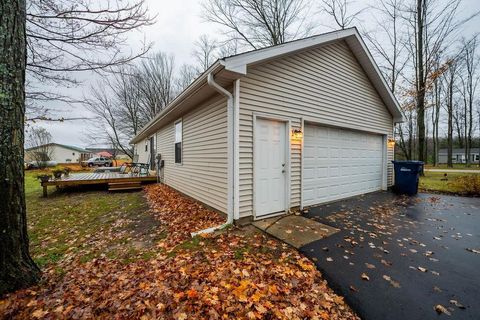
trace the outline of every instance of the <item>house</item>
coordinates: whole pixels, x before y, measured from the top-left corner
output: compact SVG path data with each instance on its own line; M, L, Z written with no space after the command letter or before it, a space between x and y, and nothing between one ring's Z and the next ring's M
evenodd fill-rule
M154 163L157 156L164 162L159 171L160 179L166 184L228 215L229 219L257 219L287 212L292 208L302 208L366 193L385 189L392 184L393 128L395 123L403 121L403 115L396 99L391 92L355 27L319 35L220 59L210 67L140 131L131 141L139 161Z
M48 144L39 146L26 149L25 152L25 161L28 162L33 161L37 161L41 158L44 160L54 161L58 163L79 163L82 159L90 157L92 154L90 151L74 146L55 143L50 143ZM41 154L39 158L39 153L43 153Z
M453 148L452 151L452 163L466 163L465 150L466 149L460 148ZM448 160L448 149L440 149L438 152L438 163L441 164L447 164ZM471 163L478 162L479 162L479 148L472 148L470 151L470 159Z

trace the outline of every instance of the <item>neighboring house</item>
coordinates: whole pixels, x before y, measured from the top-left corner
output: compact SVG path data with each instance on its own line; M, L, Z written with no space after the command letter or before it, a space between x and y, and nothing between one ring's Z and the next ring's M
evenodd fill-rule
M112 157L114 154L116 159L117 159L127 160L131 158L129 156L125 154L125 152L119 149L109 148L103 148L97 147L99 148L93 148L87 147L89 148L84 148L89 151L93 154L95 155L107 157Z
M452 148L452 163L466 163L465 149L458 148L454 148L453 150ZM438 153L438 163L441 164L446 164L448 161L448 150L446 149L440 149ZM470 151L470 159L471 163L479 162L479 148L472 148Z
M232 56L218 60L151 121L131 141L140 162L153 159L159 154L164 163L159 176L164 183L234 218L261 218L286 212L292 208L301 208L379 190L383 190L392 184L393 128L395 123L403 121L403 115L398 104L356 28L332 32Z
M38 152L38 150L44 150L48 149L49 157L51 161L55 161L60 164L61 163L79 163L82 159L90 157L92 155L90 151L74 146L67 145L55 143L49 143L47 149L43 146L29 148L25 150L25 160L27 162L36 160L35 156L33 156L33 152Z

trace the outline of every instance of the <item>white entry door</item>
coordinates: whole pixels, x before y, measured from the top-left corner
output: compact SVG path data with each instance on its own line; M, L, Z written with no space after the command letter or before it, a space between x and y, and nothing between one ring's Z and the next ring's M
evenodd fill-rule
M384 173L385 163L383 155L384 149L384 139L382 135L373 134L345 129L311 125L306 125L304 137L304 158L303 181L303 204L307 206L340 199L374 191L381 190Z
M255 201L255 216L258 217L286 210L286 183L287 179L286 138L286 123L278 121L268 120L257 118L256 120L254 138L254 169L255 193L254 197Z

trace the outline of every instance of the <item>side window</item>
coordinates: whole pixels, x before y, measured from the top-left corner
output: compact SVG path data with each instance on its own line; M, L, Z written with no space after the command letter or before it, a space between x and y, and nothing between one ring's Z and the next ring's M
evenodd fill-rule
M183 136L182 129L182 121L180 120L175 123L175 163L177 163L181 164L182 162L182 134Z
M145 152L148 152L148 139L145 143Z

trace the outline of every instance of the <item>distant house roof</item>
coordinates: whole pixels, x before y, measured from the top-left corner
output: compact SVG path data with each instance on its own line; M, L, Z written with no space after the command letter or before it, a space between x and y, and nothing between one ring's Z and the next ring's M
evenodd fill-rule
M247 67L253 65L300 52L300 51L340 41L345 41L362 67L393 117L395 123L404 122L404 115L397 100L393 94L356 28L349 28L300 39L223 58L216 61L196 79L168 105L143 127L141 131L130 141L131 145L137 143L150 136L165 124L175 119L186 110L195 106L216 92L207 84L209 75L214 76L217 83L224 87L231 86L234 80L239 79L247 74Z
M102 157L112 157L112 154L106 151L102 151L97 153L96 154Z
M452 150L452 154L465 154L465 149L459 148L453 148ZM446 155L448 154L448 149L440 149L438 152L439 154ZM479 151L479 149L477 148L471 148L470 153L478 153Z
M57 143L50 143L48 144L30 148L27 148L26 151L28 151L36 149L47 145L54 146L54 145L62 147L68 149L76 151L82 153L91 153L91 152L85 149L78 147L70 145L61 144Z

